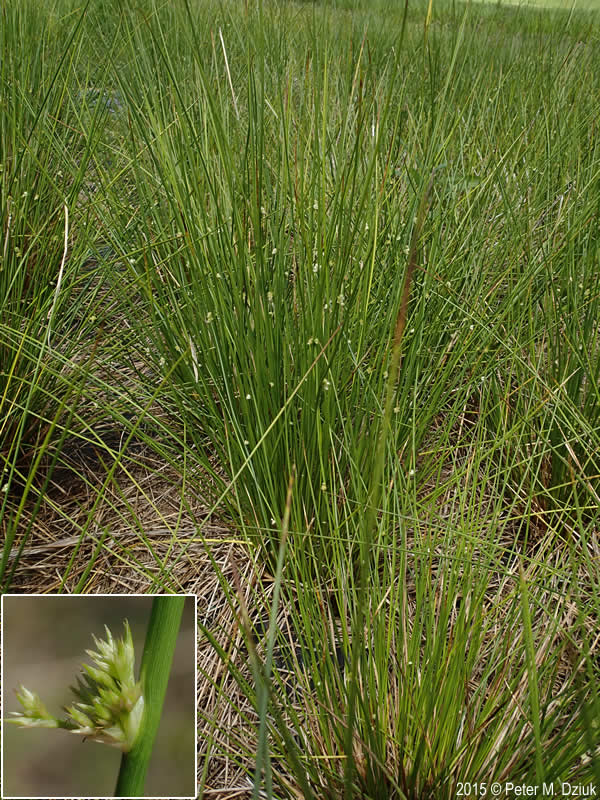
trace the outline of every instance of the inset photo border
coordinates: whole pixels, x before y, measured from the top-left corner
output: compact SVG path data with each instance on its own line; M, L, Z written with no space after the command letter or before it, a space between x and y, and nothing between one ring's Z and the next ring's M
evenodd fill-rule
M141 796L149 798L195 798L197 794L197 596L193 595L58 595L6 594L1 601L1 636L2 798L78 798L108 798L127 795L122 791L136 781L149 747L150 755ZM162 691L165 702L158 708Z

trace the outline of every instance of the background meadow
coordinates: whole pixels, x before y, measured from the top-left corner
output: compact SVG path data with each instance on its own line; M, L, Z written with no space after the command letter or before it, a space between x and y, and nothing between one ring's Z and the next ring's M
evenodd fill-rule
M541 9L501 4L346 2L52 1L1 2L0 50L0 527L4 545L0 567L3 592L194 592L199 595L199 791L209 797L231 789L247 797L452 798L461 782L600 783L598 670L600 433L599 20L593 8Z

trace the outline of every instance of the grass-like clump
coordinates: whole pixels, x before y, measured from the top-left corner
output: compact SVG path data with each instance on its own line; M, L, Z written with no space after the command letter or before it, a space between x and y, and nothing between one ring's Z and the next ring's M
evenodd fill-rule
M398 6L381 2L90 2L57 1L42 12L33 1L3 6L0 321L0 530L6 533L2 575L6 588L14 580L19 558L50 512L74 527L78 543L61 573L61 584L84 590L98 558L115 555L152 584L173 588L194 543L203 542L235 620L228 635L207 616L202 632L221 659L219 670L203 670L214 705L204 710L199 766L202 788L217 787L232 765L251 776L251 796L451 798L461 783L598 781L598 525L600 506L600 238L598 232L600 185L598 20L594 13L449 3ZM171 528L156 499L151 502L175 538L184 514L195 518L183 544L160 555L126 487L141 489L140 466L157 478L168 468L178 512ZM78 470L88 501L68 503L50 491L76 444L94 449L97 480ZM232 558L222 561L191 501L199 495L245 551L253 577ZM99 508L134 527L151 561L119 542ZM214 709L225 705L238 726L218 735ZM78 547L94 531L91 563L77 567Z

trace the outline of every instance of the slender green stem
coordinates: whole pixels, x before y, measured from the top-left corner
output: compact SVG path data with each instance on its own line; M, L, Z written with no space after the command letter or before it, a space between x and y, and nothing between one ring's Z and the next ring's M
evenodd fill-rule
M130 752L123 755L115 793L118 797L138 797L143 795L146 775L161 717L163 704L170 673L172 661L185 601L185 597L161 596L154 599L144 649L140 674L145 701L144 715L138 739Z

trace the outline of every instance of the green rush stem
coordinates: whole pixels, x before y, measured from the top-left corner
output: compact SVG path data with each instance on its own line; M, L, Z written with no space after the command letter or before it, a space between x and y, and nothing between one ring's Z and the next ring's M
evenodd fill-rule
M434 171L420 199L416 221L412 232L408 260L392 343L390 365L383 419L378 441L368 498L369 502L365 517L364 530L360 545L360 578L358 612L355 621L352 650L345 745L346 758L344 774L344 800L351 800L354 795L353 781L355 766L352 747L355 725L355 713L358 696L358 686L359 642L363 643L365 618L368 599L370 576L370 555L377 525L377 514L381 493L381 481L384 469L386 440L391 426L392 407L395 401L396 385L402 364L401 347L408 316L408 309L412 283L417 264L417 252L420 238L430 202L430 195L434 179Z
M145 703L143 717L139 735L131 751L123 755L115 793L116 797L143 797L146 775L160 721L176 643L185 601L185 597L169 596L154 597L145 643L140 674Z

